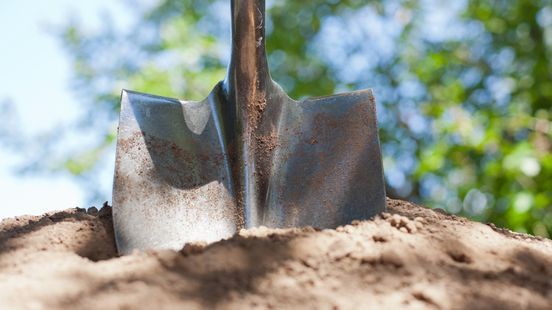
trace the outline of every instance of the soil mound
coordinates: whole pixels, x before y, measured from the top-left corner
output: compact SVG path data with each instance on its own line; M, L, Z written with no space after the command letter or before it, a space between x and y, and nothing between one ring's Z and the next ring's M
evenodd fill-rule
M208 245L200 244L187 245L180 251L154 251L118 257L114 242L110 207L99 210L72 209L40 216L23 216L0 221L0 309L121 309L210 308L306 308L321 309L412 308L440 308L463 309L485 308L508 309L531 308L552 309L552 241L497 228L396 200L388 200L389 213L381 214L369 221L357 221L334 230L318 230L310 227L298 229L275 229L261 228L243 230L232 238Z

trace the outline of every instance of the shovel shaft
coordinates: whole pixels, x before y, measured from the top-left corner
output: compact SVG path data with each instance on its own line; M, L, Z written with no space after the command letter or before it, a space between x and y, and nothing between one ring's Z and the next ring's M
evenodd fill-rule
M225 130L228 134L226 144L234 146L229 155L232 167L234 167L233 180L237 189L236 198L239 207L244 210L245 227L255 226L261 216L259 212L258 181L255 171L260 169L256 153L256 137L261 133L260 129L267 107L267 92L272 82L269 73L265 48L265 0L231 0L232 24L232 47L231 58L226 79L223 84L224 94L226 98L222 113L228 118L234 121L225 123Z
M251 130L256 127L262 112L258 108L264 104L267 84L270 80L265 48L265 0L232 0L231 4L232 16L232 46L231 59L226 80L224 84L227 95L234 104L239 119L244 122L244 129Z
M239 77L247 77L254 78L268 75L268 71L265 48L265 0L232 0L231 4L232 18L232 54L229 74L243 74ZM235 69L239 69L237 73Z

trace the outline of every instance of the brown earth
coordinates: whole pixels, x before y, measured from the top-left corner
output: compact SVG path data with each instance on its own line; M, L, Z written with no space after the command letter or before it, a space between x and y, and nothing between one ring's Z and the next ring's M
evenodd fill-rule
M38 216L24 216L0 221L0 309L120 309L227 308L302 308L325 309L407 308L498 309L552 309L552 241L516 233L427 209L402 201L388 200L389 213L332 230L260 228L242 231L232 238L209 245L188 245L181 251L158 251L117 257L114 243L110 207L87 213L82 209L74 209Z

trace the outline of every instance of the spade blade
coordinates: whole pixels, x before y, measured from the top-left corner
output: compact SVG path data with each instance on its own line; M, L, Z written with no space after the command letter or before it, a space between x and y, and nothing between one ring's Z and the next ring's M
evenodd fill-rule
M127 253L135 249L162 248L181 248L186 242L203 241L215 241L232 235L239 225L240 220L234 197L228 162L221 136L214 90L208 98L199 102L187 102L128 91L122 91L121 110L117 142L113 197L113 214L117 245L120 253Z
M374 98L370 90L300 101L293 100L270 78L265 49L265 4L263 0L232 0L232 55L226 78L216 86L205 100L197 102L179 100L123 91L117 146L113 201L114 223L117 243L120 253L128 253L135 249L181 248L185 243L200 241L214 241L231 236L239 229L258 226L287 227L311 225L322 228L331 228L357 220L366 219L385 209L385 193Z

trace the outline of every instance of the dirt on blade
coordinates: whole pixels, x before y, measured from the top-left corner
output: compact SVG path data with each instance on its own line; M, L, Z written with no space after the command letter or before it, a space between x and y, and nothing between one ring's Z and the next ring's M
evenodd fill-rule
M5 309L141 309L162 308L283 308L350 309L371 307L375 308L466 309L481 308L514 309L525 308L552 309L552 241L517 233L427 209L402 201L388 200L389 213L381 214L370 221L359 221L333 230L260 228L242 231L230 239L211 244L191 244L178 251L158 251L117 257L113 237L110 207L85 212L73 209L41 216L24 216L0 221L0 308Z

